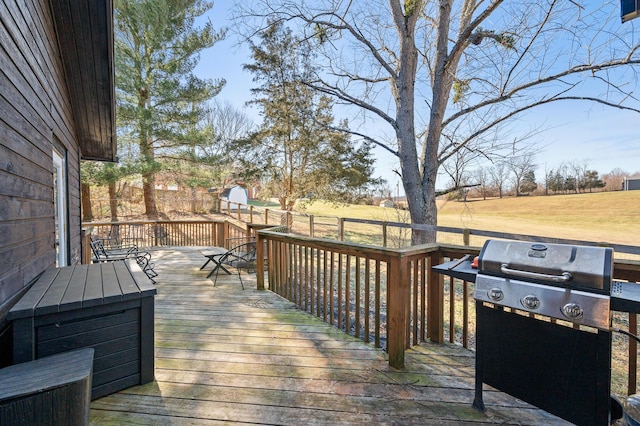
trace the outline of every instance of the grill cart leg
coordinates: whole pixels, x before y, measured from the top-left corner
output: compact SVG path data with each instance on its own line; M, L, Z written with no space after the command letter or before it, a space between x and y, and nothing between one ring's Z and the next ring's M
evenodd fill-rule
M474 400L472 406L476 409L484 413L486 410L483 400L483 384L482 380L483 374L482 367L483 363L480 358L483 354L482 347L483 344L482 339L482 333L476 333L476 358L475 385L475 393ZM478 312L482 305L482 301L476 301L476 312Z

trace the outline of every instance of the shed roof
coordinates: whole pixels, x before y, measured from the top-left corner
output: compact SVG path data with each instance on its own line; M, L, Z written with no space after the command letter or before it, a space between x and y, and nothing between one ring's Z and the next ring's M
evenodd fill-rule
M113 4L112 0L51 0L50 2L72 107L82 158L93 160L116 161L115 102Z

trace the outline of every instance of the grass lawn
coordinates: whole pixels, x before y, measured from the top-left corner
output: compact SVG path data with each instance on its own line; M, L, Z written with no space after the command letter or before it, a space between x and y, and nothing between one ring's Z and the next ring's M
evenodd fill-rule
M452 201L438 202L438 225L442 226L572 239L632 245L640 245L640 191L618 191L596 193L527 197L511 197L500 199L476 200L461 202ZM322 216L347 217L402 222L408 221L408 212L374 206L353 205L336 207L324 202L315 202L305 208L304 213Z

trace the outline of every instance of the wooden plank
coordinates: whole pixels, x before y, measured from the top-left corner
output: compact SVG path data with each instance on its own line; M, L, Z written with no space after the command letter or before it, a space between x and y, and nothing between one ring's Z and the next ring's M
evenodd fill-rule
M125 261L111 262L113 266L116 276L117 281L122 293L122 300L127 300L138 299L140 296L138 287L126 263L129 260Z
M75 316L68 313L64 316L60 315L56 320L49 320L50 325L38 325L38 340L45 342L51 340L77 335L84 333L96 334L96 332L107 328L116 327L137 321L139 314L135 308L123 310L124 307L112 307L111 312L88 311L84 314L84 318ZM61 319L66 316L66 321ZM122 334L124 336L124 329Z
M62 352L67 350L84 347L94 347L96 350L96 357L102 356L98 349L99 345L116 345L121 344L123 348L128 348L136 342L139 341L138 332L139 323L135 322L123 323L101 328L96 332L95 330L73 334L69 334L47 341L38 341L38 356L44 356ZM106 347L108 353L115 351L115 346L110 348ZM124 339L134 335L133 339Z
M87 274L89 265L78 265L67 268L72 268L72 274L65 292L60 303L60 312L78 309L82 307L82 303L84 295L86 280L87 282Z
M103 356L94 358L94 370L99 371L107 370L116 367L121 363L123 359L140 359L139 354L139 347L124 349L119 351L103 355Z
M60 268L53 282L36 307L34 313L37 315L43 315L49 313L58 312L60 303L63 297L69 283L73 270L72 268Z
M122 292L118 283L117 275L114 269L114 263L118 262L106 262L100 264L102 272L102 283L103 287L104 303L113 303L122 300Z
M82 307L87 308L100 305L104 303L103 294L103 286L102 269L100 264L93 264L88 269L87 273L84 296L82 302Z
M140 297L146 297L151 296L157 294L157 290L151 281L147 276L142 270L135 260L131 259L125 262L126 263L131 275L135 281L135 284Z
M36 307L55 279L60 269L50 268L45 271L32 287L29 292L18 301L10 311L7 317L8 320L13 320L33 315Z

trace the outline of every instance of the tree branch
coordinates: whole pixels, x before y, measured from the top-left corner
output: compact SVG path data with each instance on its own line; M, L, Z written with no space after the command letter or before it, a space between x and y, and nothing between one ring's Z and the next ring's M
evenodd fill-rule
M485 107L503 102L511 98L515 95L525 90L553 81L560 81L564 77L584 72L595 72L623 65L636 65L640 64L640 59L630 59L625 58L598 64L586 65L578 65L562 72L521 85L502 95L485 101L459 111L443 121L443 128L452 122L470 113ZM604 103L601 99L597 101Z
M640 109L612 103L601 99L590 97L565 96L545 99L539 101L522 107L512 111L510 113L495 120L474 132L464 140L458 144L457 148L453 150L445 156L440 158L439 161L441 164L451 157L455 152L463 147L471 141L497 125L527 110L546 104L559 101L576 100L593 102L620 109L640 113Z
M315 82L301 82L311 88L318 91L337 98L343 101L357 106L370 111L377 115L390 124L395 130L396 126L396 123L394 119L383 111L364 101L351 95L335 86L331 86L326 82L320 79Z

